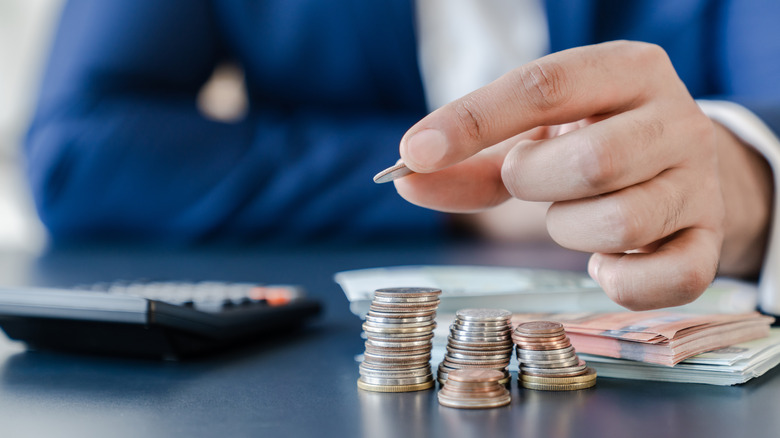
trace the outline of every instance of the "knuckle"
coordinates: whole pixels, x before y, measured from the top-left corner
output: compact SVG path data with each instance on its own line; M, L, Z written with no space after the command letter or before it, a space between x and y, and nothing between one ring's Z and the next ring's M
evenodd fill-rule
M487 120L479 109L479 105L474 96L467 96L457 102L454 108L457 126L461 134L471 140L476 140L481 139L484 134L487 130Z
M620 44L624 50L632 56L639 65L646 66L672 66L671 61L666 51L660 46L653 43L637 41L619 41L618 44Z
M521 148L514 148L507 154L501 167L501 179L504 186L511 196L518 199L526 201L539 201L538 197L534 195L533 186L526 177L529 174L523 166L526 162L525 157Z
M615 271L606 272L600 271L599 276L600 285L607 295L616 303L621 306L631 310L636 310L641 307L635 296L631 291L630 287L626 283Z
M640 239L643 234L644 226L641 215L634 211L630 206L623 202L614 201L609 204L602 222L605 230L604 235L609 237L611 241L610 245L612 251L623 251L632 247Z
M581 148L578 148L575 164L582 178L585 185L591 189L600 190L612 184L619 176L619 169L614 150L606 139L594 135L586 138Z
M660 232L662 237L668 236L678 231L683 219L684 213L687 207L688 202L686 196L678 190L674 188L669 188L666 195L670 198L667 201L667 206Z
M676 295L680 305L692 302L702 294L706 288L710 285L714 278L715 270L709 266L700 265L692 267L689 271L684 273L682 278L678 285Z
M516 76L517 86L516 88L520 94L519 99L530 102L536 109L543 110L548 110L565 103L567 92L567 82L565 68L557 62L548 60L532 62L520 68Z

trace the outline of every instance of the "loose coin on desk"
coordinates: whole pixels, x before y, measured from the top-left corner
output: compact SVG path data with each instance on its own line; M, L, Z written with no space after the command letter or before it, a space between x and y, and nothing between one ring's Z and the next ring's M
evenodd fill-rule
M389 288L376 290L371 306L363 326L366 339L364 357L359 369L358 389L378 392L402 392L417 391L432 388L435 383L430 365L433 331L436 326L435 315L441 290L432 288Z

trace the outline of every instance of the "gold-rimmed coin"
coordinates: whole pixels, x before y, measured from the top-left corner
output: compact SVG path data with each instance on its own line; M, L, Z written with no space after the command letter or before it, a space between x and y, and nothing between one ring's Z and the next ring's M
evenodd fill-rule
M520 374L520 380L526 382L541 384L561 384L582 383L586 383L597 379L597 372L592 368L588 367L582 375L568 377L560 376L535 376L524 374Z
M365 383L373 385L390 386L406 386L426 383L433 380L432 374L426 374L428 375L417 377L387 378L385 377L376 377L365 375L361 375L360 380Z
M586 389L595 386L597 380L593 380L588 382L577 383L555 384L548 384L536 383L525 381L521 381L521 386L527 389L550 391L568 391Z
M408 392L424 390L432 388L435 384L433 380L427 382L411 385L376 385L365 383L358 379L357 384L359 389L376 392Z

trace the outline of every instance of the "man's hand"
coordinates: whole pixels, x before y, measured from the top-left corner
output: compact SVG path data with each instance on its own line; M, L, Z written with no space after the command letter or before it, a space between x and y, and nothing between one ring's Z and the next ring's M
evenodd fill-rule
M512 71L493 83L435 111L412 127L401 140L400 155L409 168L419 173L396 181L397 192L414 204L450 212L472 212L501 204L512 196L528 201L552 201L546 220L549 235L563 247L594 253L588 265L589 273L615 302L634 310L674 306L695 300L706 288L717 273L722 247L737 253L756 254L755 244L763 245L771 200L771 176L763 161L703 114L675 72L665 52L656 45L632 42L613 42L555 53ZM757 261L746 263L738 257L742 274L755 269L763 247L759 247ZM727 221L727 208L737 208L751 209ZM719 156L728 156L729 162L719 162Z

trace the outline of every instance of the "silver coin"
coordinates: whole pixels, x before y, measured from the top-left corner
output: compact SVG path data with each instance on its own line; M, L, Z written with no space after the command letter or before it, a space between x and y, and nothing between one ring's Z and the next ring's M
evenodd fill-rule
M561 349L555 350L527 350L519 348L517 350L518 357L528 358L531 359L538 358L543 360L547 360L554 359L560 357L567 357L573 354L576 354L573 346L569 346L569 347Z
M401 354L380 354L365 352L364 355L364 361L372 363L403 363L408 364L421 362L424 363L430 361L431 357L431 353L423 353L407 355Z
M373 339L368 339L365 343L366 347L370 345L375 347L386 348L399 348L397 349L406 348L410 348L421 347L432 348L432 342L428 340L428 341L399 342L393 342L377 341Z
M449 327L452 329L469 333L485 334L494 335L501 335L510 338L512 332L510 328L504 327L493 327L489 328L483 327L479 327L465 326L456 322Z
M573 367L578 365L580 360L575 354L573 357L563 359L553 360L522 360L520 361L523 366L534 368L548 368L552 369L561 368Z
M513 343L501 342L466 342L455 339L451 336L448 336L448 344L459 349L483 351L501 351L512 348Z
M463 309L456 312L456 318L466 321L508 321L512 314L511 312L501 309Z
M454 321L454 323L465 327L477 329L493 330L498 329L507 329L512 330L511 324L509 320L491 321L469 321L456 318Z
M438 396L439 403L443 406L452 408L467 409L495 408L505 406L511 403L511 395L507 394L501 397L482 400L473 400L453 399L439 393Z
M507 337L501 336L491 337L493 336L476 336L454 333L451 331L450 337L457 341L468 343L475 343L479 344L488 343L493 343L510 346L514 345L511 339Z
M400 309L407 310L424 309L428 310L437 308L441 300L437 299L436 300L428 301L423 303L417 302L385 302L373 300L371 304L371 307L379 309Z
M371 377L382 378L400 378L419 377L431 374L431 369L429 365L415 368L400 370L379 370L370 367L370 364L360 363L359 374Z
M417 327L424 327L429 326L433 324L433 320L418 322L396 323L381 323L366 319L366 324L371 327L378 328L382 328Z
M421 317L435 317L436 313L435 308L430 310L412 310L405 312L386 312L374 311L372 310L368 312L367 316L377 317L391 319L403 319Z
M455 358L449 355L446 355L444 360L449 364L470 365L489 367L505 367L509 365L510 361L509 359L485 360L477 358L469 358L463 359L459 358Z
M374 294L375 296L396 297L404 297L427 296L433 295L437 296L441 294L441 290L437 288L421 287L396 287L392 288L383 288L375 290Z
M445 356L445 358L440 365L444 365L444 368L455 369L475 368L488 369L504 370L508 366L505 364L487 364L461 363L456 363L449 361Z
M506 360L507 362L511 360L511 354L502 354L496 355L492 354L488 355L478 355L468 354L454 353L448 351L447 356L457 359L463 359L467 360L471 359L478 360Z
M419 377L399 378L380 378L361 375L360 380L366 383L376 385L390 386L403 385L410 385L422 383L427 382L433 380L433 374L428 374L428 375Z
M373 323L388 324L403 324L414 323L429 322L434 321L435 318L434 315L419 317L395 318L380 317L369 315L367 315L365 320Z
M393 334L387 335L376 334L376 333L367 334L363 332L368 340L380 342L410 342L427 341L431 341L434 336L433 332L420 334L419 336L408 336L398 337Z
M526 372L531 374L546 375L566 374L575 373L586 370L587 365L580 360L580 364L575 366L556 368L546 368L532 367L526 366L521 364L520 368L522 372Z
M422 362L405 364L399 363L392 363L370 362L364 360L362 363L370 369L377 370L382 370L390 372L395 371L400 372L400 371L416 369L429 364L429 362Z
M367 322L362 325L362 329L368 334L372 333L387 334L406 334L410 333L415 334L415 333L420 334L431 331L436 328L436 323L434 322L421 326L407 327L409 326L399 325L395 327L377 327Z
M440 301L438 295L431 295L429 296L407 297L395 297L375 296L373 299L374 302L389 303L429 303L433 301Z
M454 330L450 330L450 337L456 341L467 342L475 342L479 343L488 342L499 342L510 345L514 345L511 338L504 336L482 336L465 332Z
M406 315L416 315L422 311L431 311L435 312L438 306L438 302L429 306L421 306L417 305L413 306L384 306L373 302L368 309L372 312L402 314L407 314L400 317L409 317Z
M433 332L434 330L409 332L403 331L387 331L388 329L380 329L386 331L382 332L366 331L362 332L366 335L366 339L370 339L383 341L400 342L405 342L406 340L417 341Z
M411 169L409 169L401 160L398 163L378 173L373 177L373 181L377 184L387 183L414 173Z

